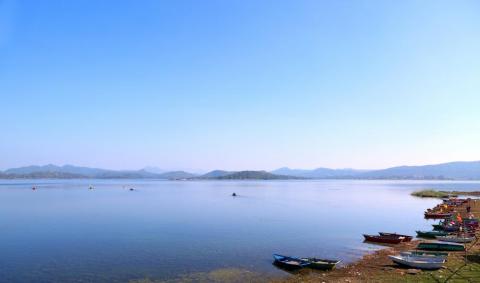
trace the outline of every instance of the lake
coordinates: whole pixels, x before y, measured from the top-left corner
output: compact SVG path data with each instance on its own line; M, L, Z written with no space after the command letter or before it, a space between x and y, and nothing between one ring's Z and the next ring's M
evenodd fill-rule
M343 180L297 181L176 181L129 180L0 180L0 277L2 282L124 282L149 278L153 281L199 278L212 275L221 276L222 269L228 272L244 271L266 278L270 276L283 276L287 274L272 265L271 253L336 258L348 263L380 247L363 242L362 233L375 233L379 231L389 231L410 234L419 229L431 229L431 221L423 220L423 211L440 201L433 199L422 199L409 196L412 191L425 188L471 190L480 189L480 182L428 181L361 181ZM232 197L234 191L238 196Z

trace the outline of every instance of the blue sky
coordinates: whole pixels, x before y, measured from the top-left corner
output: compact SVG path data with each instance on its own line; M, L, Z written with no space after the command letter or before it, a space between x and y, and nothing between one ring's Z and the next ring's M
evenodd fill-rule
M480 1L247 1L0 1L0 118L2 122L0 145L0 168L49 163L72 164L120 169L132 169L152 165L168 169L273 169L284 166L296 168L335 167L377 168L406 164L424 164L458 160L480 160Z

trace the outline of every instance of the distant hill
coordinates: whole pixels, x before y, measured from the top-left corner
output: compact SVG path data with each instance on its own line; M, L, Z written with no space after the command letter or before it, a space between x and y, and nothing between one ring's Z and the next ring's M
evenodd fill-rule
M235 172L231 174L220 176L211 179L222 180L277 180L296 179L300 179L299 177L280 175L274 174L264 171L238 171L240 172Z
M76 174L59 172L31 172L33 173L23 174L6 174L0 173L0 179L70 179L85 178L85 176L80 175Z
M96 175L90 176L88 176L92 178L111 179L141 179L146 178L161 179L160 175L158 174L151 173L144 170L139 170L137 171L110 171L102 172Z
M311 170L297 169L291 169L287 167L284 167L273 171L270 173L277 174L286 175L300 177L304 178L321 179L344 178L354 178L358 176L363 173L367 172L366 170L344 169L339 169L319 168Z
M59 166L51 164L40 166L29 166L9 169L0 173L0 179L16 179L20 178L29 179L51 178L64 179L80 178L119 179L125 178L138 179L208 179L215 180L238 179L251 179L266 180L303 178L316 179L397 179L440 180L445 179L468 180L480 180L480 161L473 161L471 162L452 162L440 164L419 166L401 166L378 170L335 169L321 168L310 170L283 168L278 169L271 172L261 171L242 171L236 172L219 170L215 170L203 175L198 175L183 171L176 171L160 173L150 172L144 169L140 170L127 170L119 171L96 168L82 167L70 165Z
M480 161L473 161L471 162L453 162L440 164L419 166L401 166L378 170L335 169L323 168L319 168L311 170L293 169L285 167L273 171L270 173L317 179L407 179L430 180L452 179L465 180L480 180Z
M195 174L190 173L183 171L171 171L173 172L168 172L161 174L158 175L158 178L163 179L187 179L192 178L198 176Z
M9 174L26 175L36 173L41 173L52 172L69 174L76 175L80 175L86 177L94 177L99 176L103 174L107 174L111 172L115 172L116 171L94 168L74 166L72 165L57 166L52 164L42 166L31 166L23 167L8 169L3 173Z
M147 178L152 179L184 179L193 177L197 175L182 171L167 172L160 174L152 173L145 170L129 170L119 171L85 167L81 167L70 165L59 166L50 164L42 166L29 166L9 169L0 174L0 178L5 179L16 179L21 178L25 179L29 178L33 179L48 178L68 179L79 178L115 179L143 179Z
M364 179L450 179L473 180L480 180L480 161L474 161L472 162L453 162L433 165L415 166L402 166L385 169L372 171L361 174L357 177Z
M203 175L197 177L197 178L202 179L214 179L220 177L226 176L237 172L233 171L215 170L210 172L209 172Z
M142 170L152 173L158 174L162 174L167 172L169 171L156 167L152 166L148 166L142 169Z

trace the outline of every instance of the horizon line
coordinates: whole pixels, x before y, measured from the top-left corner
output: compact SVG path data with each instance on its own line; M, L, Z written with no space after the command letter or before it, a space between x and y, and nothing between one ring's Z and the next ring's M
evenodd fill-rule
M361 168L345 167L337 168L322 166L317 167L313 168L294 168L287 166L276 167L276 168L271 170L261 169L257 170L251 169L234 170L226 169L218 169L222 167L217 167L217 169L194 169L190 168L190 170L183 168L164 169L158 166L148 165L142 167L138 169L116 169L104 168L97 166L79 165L75 165L71 163L66 163L62 165L58 165L53 163L49 163L42 165L33 164L20 166L11 167L0 169L0 172L4 172L8 170L13 169L36 166L41 167L48 166L53 165L51 166L63 167L67 166L82 167L105 170L114 171L137 171L144 170L149 167L158 169L166 172L181 171L189 172L189 173L197 171L206 173L211 172L217 170L237 172L244 171L263 171L270 172L284 168L292 170L314 170L319 169L344 170L371 171L382 170L391 168L402 167L417 167L433 165L437 165L453 163L459 163L480 162L480 160L459 160L457 161L449 161L445 162L424 164L408 165L400 165L392 166L381 168L369 168L371 169Z

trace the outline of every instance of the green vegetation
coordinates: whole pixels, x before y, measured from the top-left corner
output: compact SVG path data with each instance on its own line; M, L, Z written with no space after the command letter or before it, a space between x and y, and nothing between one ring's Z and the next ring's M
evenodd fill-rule
M462 195L467 196L480 196L480 191L472 191L468 192L464 191L439 191L431 189L428 189L424 190L418 191L411 193L412 196L421 197L438 198L442 198L456 196Z
M438 191L430 189L426 190L418 191L411 193L412 196L421 197L438 198L442 198L451 196L453 195L449 192L443 191Z

